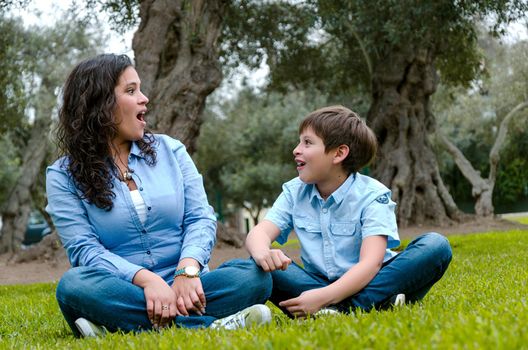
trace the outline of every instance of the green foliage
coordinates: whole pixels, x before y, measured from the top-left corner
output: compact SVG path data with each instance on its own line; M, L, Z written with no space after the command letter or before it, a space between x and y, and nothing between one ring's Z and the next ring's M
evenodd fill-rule
M4 203L10 194L16 180L20 174L19 168L20 162L17 152L16 146L13 144L12 139L9 134L0 135L0 148L3 152L0 152L0 203Z
M287 319L277 308L273 308L273 320L271 325L249 330L226 331L206 330L192 330L173 328L160 332L148 332L140 334L113 334L97 339L75 339L64 321L54 298L55 283L24 286L0 286L0 348L11 349L33 348L40 349L119 349L123 348L140 349L333 349L524 349L528 340L528 302L526 293L528 280L528 256L521 253L528 248L528 231L510 231L449 237L454 253L454 258L446 274L432 289L421 303L387 311L359 312L349 316L344 315L304 321Z
M83 5L87 11L84 11L85 21L93 18L97 18L97 13L101 10L108 14L111 27L119 33L123 33L138 24L139 14L139 0L86 0Z
M0 43L5 49L1 50L2 62L0 69L1 96L8 96L7 100L0 97L0 146L4 150L0 158L0 205L4 203L20 174L19 168L31 129L41 120L54 118L57 114L57 106L60 89L73 65L82 59L95 54L102 41L102 36L93 30L92 24L80 21L70 12L65 12L53 27L43 26L23 27L21 19L0 17ZM44 189L44 182L41 177L38 183L32 187L32 196L39 202L35 205L43 206L45 202ZM42 138L48 137L47 130L43 130Z
M241 61L255 68L265 58L271 69L270 88L284 90L289 88L302 89L312 86L333 94L351 92L358 90L369 91L374 67L393 64L386 59L395 52L409 53L428 49L434 55L444 83L468 85L480 72L481 54L477 48L477 30L475 26L477 18L493 19L490 30L497 35L503 33L505 24L525 16L528 9L528 4L523 1L473 1L431 0L427 1L345 0L312 0L300 2L276 1L266 2L246 0L235 1L226 19L226 28L223 34L224 52L235 62Z
M28 58L30 57L25 47L30 39L29 34L25 32L19 21L15 19L6 17L0 13L0 61L2 64L0 67L0 97L0 135L2 135L8 130L14 129L23 117L27 102L25 94L25 88L23 78L24 71L28 68Z
M249 209L255 219L261 209L272 204L280 192L282 183L296 176L292 153L298 139L298 126L301 119L315 108L325 105L325 96L307 96L303 93L291 94L284 97L274 94L267 96L259 96L244 90L237 98L210 109L201 130L196 158L198 166L204 175L206 189L210 196L221 195L224 202L223 208L216 207L217 212L229 214L226 210L231 206L234 210L244 206ZM215 198L210 198L211 203L216 203Z

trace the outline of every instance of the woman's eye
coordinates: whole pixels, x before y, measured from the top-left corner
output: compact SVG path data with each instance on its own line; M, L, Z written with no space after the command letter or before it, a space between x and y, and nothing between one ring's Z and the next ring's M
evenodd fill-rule
M128 88L127 93L132 94L134 93L134 89L129 89Z

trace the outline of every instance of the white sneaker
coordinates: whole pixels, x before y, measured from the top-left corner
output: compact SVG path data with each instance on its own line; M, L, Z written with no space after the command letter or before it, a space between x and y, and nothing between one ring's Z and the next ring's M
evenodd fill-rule
M94 324L88 320L84 318L78 318L75 322L75 324L77 328L83 337L95 337L104 336L107 332L105 328Z
M329 307L327 308L323 308L313 314L314 317L329 316L342 314L339 311L334 308Z
M405 294L397 294L393 302L393 306L396 307L404 306L406 301L406 297Z
M256 326L266 324L271 322L271 313L270 309L266 306L261 304L256 304L240 311L234 314L218 320L214 321L210 326L210 328L215 329L220 329L233 330L241 328L248 328L252 326Z

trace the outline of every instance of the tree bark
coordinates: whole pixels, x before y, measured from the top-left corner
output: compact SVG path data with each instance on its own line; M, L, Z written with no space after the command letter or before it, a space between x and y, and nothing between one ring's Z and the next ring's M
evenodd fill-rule
M443 182L440 176L438 165L428 137L435 130L435 121L429 105L429 98L435 92L438 80L434 64L434 54L428 50L410 50L390 53L374 67L372 88L373 101L367 117L380 142L380 156L373 168L373 176L391 189L393 200L398 203L397 211L399 224L404 227L413 224L428 224L441 225L450 223L461 218L461 214Z
M511 120L515 114L528 106L528 101L520 103L509 112L503 119L500 125L497 137L491 150L489 156L490 169L487 180L483 178L479 171L475 170L469 161L464 155L444 134L437 132L438 138L453 157L457 166L464 176L472 184L472 195L475 199L475 211L476 215L485 217L494 215L493 198L493 192L496 181L496 174L500 158L499 153L507 137L508 127Z
M24 151L23 160L21 167L21 175L17 181L6 203L6 206L2 213L3 226L1 232L0 253L15 253L19 251L25 232L31 207L31 188L37 181L37 176L43 176L40 172L43 162L45 161L48 148L48 134L51 123L51 118L40 118L36 120L31 132L30 138Z
M140 6L140 25L132 40L138 72L142 81L142 89L150 99L147 121L155 131L166 133L181 140L187 147L190 154L196 150L195 141L199 134L206 97L218 87L222 79L222 75L217 47L218 39L221 32L223 19L227 6L227 0L210 1L204 0L143 0Z

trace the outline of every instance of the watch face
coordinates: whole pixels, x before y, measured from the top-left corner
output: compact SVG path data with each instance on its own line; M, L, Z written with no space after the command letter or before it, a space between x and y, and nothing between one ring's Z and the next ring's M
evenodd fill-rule
M185 268L185 274L191 276L198 276L199 272L199 268L198 268L194 266L188 266L186 267Z

